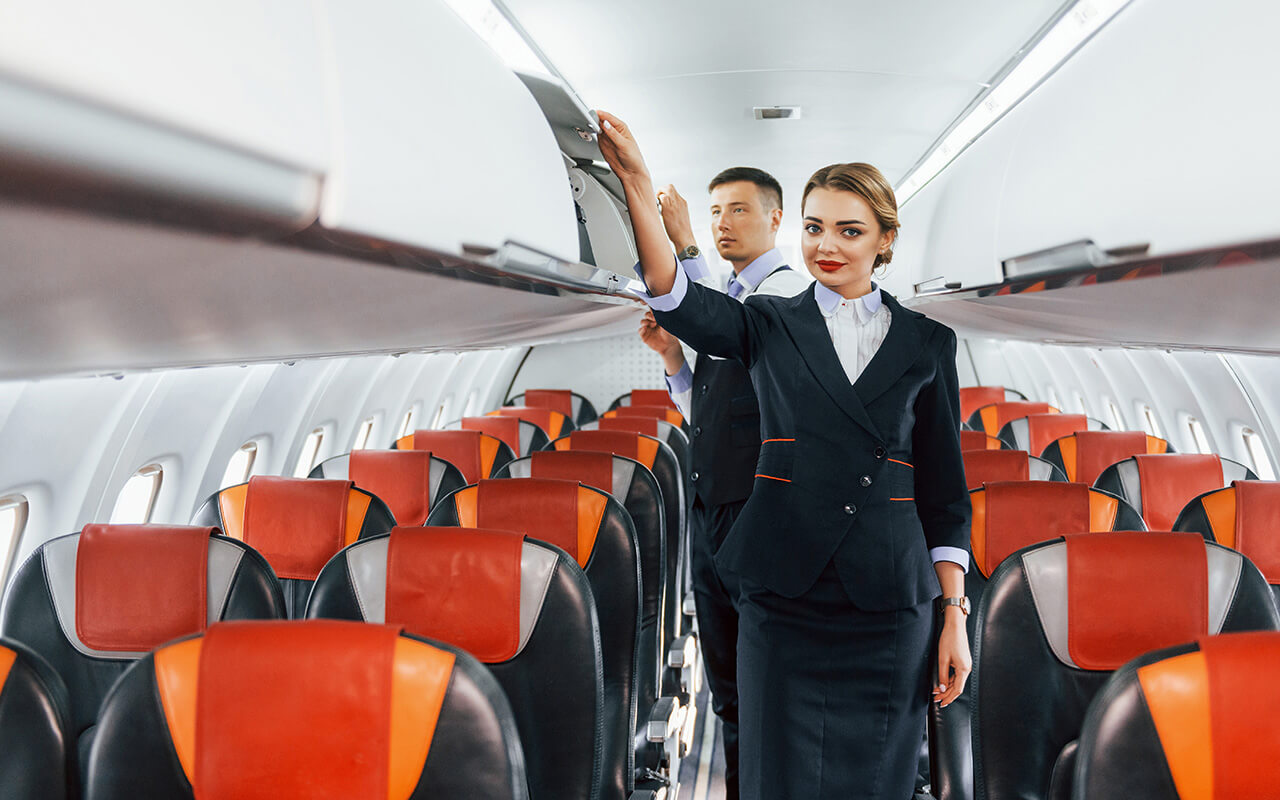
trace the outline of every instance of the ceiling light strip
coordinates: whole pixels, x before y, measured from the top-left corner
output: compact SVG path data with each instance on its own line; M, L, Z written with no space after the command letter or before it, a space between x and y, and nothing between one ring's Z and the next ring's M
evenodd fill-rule
M899 205L904 204L943 170L971 144L1050 76L1132 0L1079 0L1046 27L1032 46L1020 52L991 83L990 87L978 97L915 165L895 190Z

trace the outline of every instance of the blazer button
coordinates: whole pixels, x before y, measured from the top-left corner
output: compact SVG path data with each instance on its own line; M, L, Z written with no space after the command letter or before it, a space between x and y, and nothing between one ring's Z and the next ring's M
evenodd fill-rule
M863 487L868 487L872 485L872 480L870 476L865 476L865 475L861 478L860 482Z
M883 446L879 446L875 448L874 453L875 458L879 459L883 459L887 454L886 450Z
M845 504L843 511L848 515L854 515L856 511L856 505L852 504Z
M704 384L700 386L700 394L704 395L707 394L709 388L708 385Z
M700 426L696 426L693 431L693 435L696 437L701 435L702 431L702 429Z
M697 482L700 477L700 473L696 471L690 475L692 482Z

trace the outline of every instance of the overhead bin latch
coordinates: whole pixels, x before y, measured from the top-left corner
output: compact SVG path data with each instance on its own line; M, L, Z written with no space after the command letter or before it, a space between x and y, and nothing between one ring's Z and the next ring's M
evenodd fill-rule
M1042 277L1089 268L1109 266L1123 260L1147 254L1150 243L1143 243L1105 250L1090 239L1083 239L1002 260L1004 279Z

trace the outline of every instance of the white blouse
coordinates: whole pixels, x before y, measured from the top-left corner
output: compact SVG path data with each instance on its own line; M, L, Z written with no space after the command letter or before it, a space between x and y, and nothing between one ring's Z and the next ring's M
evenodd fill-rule
M836 353L851 384L857 380L886 338L892 319L889 309L883 304L879 287L874 285L871 292L858 298L846 299L827 287L815 282L814 291L819 308L824 317Z

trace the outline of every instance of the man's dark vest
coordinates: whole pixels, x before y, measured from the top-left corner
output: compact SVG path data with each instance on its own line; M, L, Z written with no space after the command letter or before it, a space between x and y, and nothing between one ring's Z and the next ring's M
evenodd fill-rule
M753 486L755 470L760 451L760 417L757 399L747 369L734 359L720 360L699 354L694 371L691 404L691 475L693 491L706 507L745 500L749 497ZM784 266L770 273L762 282L778 272L789 268Z

